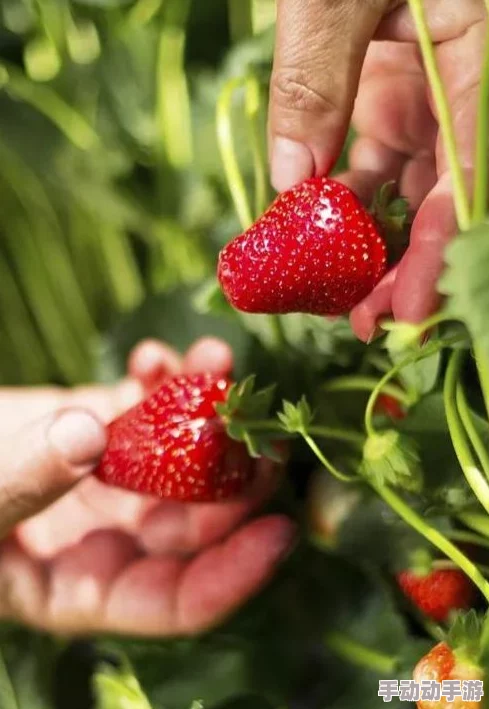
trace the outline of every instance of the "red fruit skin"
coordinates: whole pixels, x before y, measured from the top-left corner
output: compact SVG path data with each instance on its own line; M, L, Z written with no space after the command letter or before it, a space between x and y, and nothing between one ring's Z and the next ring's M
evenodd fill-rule
M280 314L300 312L326 316L342 315L348 312L370 292L386 272L388 250L373 218L349 188L329 178L313 178L279 195L269 209L252 227L229 243L219 254L218 277L227 299L238 310L254 313L273 313Z
M414 681L420 684L424 681L433 680L441 683L445 680L484 680L484 673L477 665L458 659L447 643L441 642L419 661L414 670L413 675ZM433 701L421 700L417 702L418 709L483 709L485 702L464 701L462 697L456 697L453 702L448 702L446 697L442 697L439 701Z
M189 376L178 376L168 380L151 396L109 424L107 449L94 475L107 484L138 492L175 500L200 502L222 500L239 495L253 477L253 464L244 445L229 438L214 408L214 403L225 401L231 382L224 378L209 374Z
M474 604L477 594L475 587L467 576L457 569L439 569L422 576L410 570L406 570L396 575L398 584L407 597L428 617L438 622L444 622L452 610L467 610Z
M397 399L387 394L380 394L377 400L374 412L385 415L393 419L400 420L404 419L406 417L406 413Z

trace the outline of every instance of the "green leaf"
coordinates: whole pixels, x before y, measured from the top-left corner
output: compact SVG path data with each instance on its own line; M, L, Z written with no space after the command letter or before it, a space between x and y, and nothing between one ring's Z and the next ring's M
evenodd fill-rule
M449 645L456 651L460 651L467 655L470 659L475 659L479 654L481 634L483 626L483 619L473 608L470 611L457 613L451 624L447 637Z
M102 665L94 675L93 682L96 698L96 709L151 709L151 706L138 681L127 662L124 663L122 668L116 668L110 665Z
M485 223L477 226L464 233L459 235L450 243L445 251L446 270L440 280L438 286L441 293L448 296L448 309L455 319L461 320L468 328L472 337L478 340L489 357L489 332L487 326L487 314L489 307L489 274L486 267L489 257L489 224Z
M0 706L4 709L54 709L54 698L52 694L52 683L58 651L56 642L48 636L31 631L5 628L0 631Z
M446 506L455 510L464 508L473 498L464 477L460 471L460 467L453 449L447 425L442 393L437 392L425 397L415 406L411 409L407 418L399 424L399 429L409 437L416 441L424 473L424 489L432 503ZM481 418L476 416L474 422L485 442L489 445L489 431L487 425L483 426Z
M286 431L290 433L296 433L307 432L308 428L313 420L313 413L305 397L303 397L296 406L290 402L286 401L283 402L283 411L278 413L278 417Z

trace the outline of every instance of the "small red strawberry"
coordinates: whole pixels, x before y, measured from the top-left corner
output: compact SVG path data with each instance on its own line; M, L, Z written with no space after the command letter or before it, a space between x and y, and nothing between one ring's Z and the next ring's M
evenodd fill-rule
M401 420L406 417L406 413L399 401L393 397L387 394L380 394L377 399L375 407L375 412L379 414L385 415L393 419Z
M427 616L438 622L446 621L452 610L467 610L475 603L477 593L475 587L467 576L461 571L457 569L435 569L423 574L410 570L406 570L397 574L397 581L404 594Z
M349 188L329 178L313 178L279 195L264 215L250 228L231 242L220 252L218 276L227 299L238 310L255 313L282 313L303 312L318 315L341 315L347 313L369 293L384 275L387 267L387 248L374 219Z
M110 423L108 427L108 445L95 475L106 483L138 492L176 500L197 501L213 501L228 498L240 493L253 476L253 464L244 445L229 438L213 404L225 401L232 382L224 378L209 374L191 376L177 376L168 380L150 397Z
M432 692L437 691L432 682L442 683L446 681L455 680L461 682L474 680L483 681L484 675L483 671L476 663L465 657L463 653L459 654L455 651L445 642L441 642L419 661L414 670L413 677L414 681L419 684L422 689L429 686L433 687ZM435 697L432 693L432 698L422 698L417 703L418 709L482 709L485 704L483 701L473 701L463 694L453 697L452 701L447 696ZM464 686L461 684L461 693Z

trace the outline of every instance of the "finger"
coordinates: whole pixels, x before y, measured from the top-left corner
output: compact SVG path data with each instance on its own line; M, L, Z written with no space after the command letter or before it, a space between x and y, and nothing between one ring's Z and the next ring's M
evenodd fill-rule
M81 630L85 632L103 627L106 600L111 586L120 573L140 556L140 552L132 537L119 531L94 531L85 537L81 542L60 553L50 564L47 596L48 600L45 610L45 621L52 630L65 632Z
M425 0L424 7L428 23L429 31L431 37L435 43L444 42L459 36L469 27L481 19L484 14L484 0L478 0L439 0ZM376 38L383 40L392 40L400 42L417 42L417 34L415 24L409 8L406 3L387 15L378 27Z
M434 150L437 133L437 126L427 100L425 75L415 46L373 42L370 47L367 56L353 116L354 125L359 134L377 140L396 152L414 157L420 150Z
M64 392L63 407L75 407L84 408L94 413L106 424L135 405L143 398L145 392L141 383L135 379L127 377L114 385L96 385L82 386Z
M350 150L349 157L349 168L351 172L368 173L375 175L373 180L376 185L380 184L388 179L398 180L401 174L406 161L406 156L385 145L382 141L365 136L360 136L354 142Z
M258 470L253 486L245 498L221 504L214 503L194 505L186 505L179 503L164 503L156 507L147 514L141 526L140 542L148 552L154 554L172 553L186 554L193 553L224 538L248 516L262 505L275 491L279 476L279 467L267 459L261 459L258 464Z
M128 372L131 377L141 382L146 392L151 391L158 386L165 377L170 376L175 376L181 372L182 364L182 358L175 350L164 343L157 340L148 340L142 342L134 348L129 357L128 364Z
M212 372L219 375L228 375L231 371L233 367L233 356L231 348L223 341L216 338L208 337L200 339L192 345L184 356L183 365L183 371L188 374L207 372Z
M269 579L276 567L289 551L295 536L295 529L292 521L280 516L270 516L255 521L242 528L226 541L205 551L188 564L171 557L154 557L137 562L119 576L110 592L106 609L106 622L108 627L117 632L141 635L184 635L201 631L213 625L232 612L252 595Z
M0 533L5 534L14 524L36 513L65 493L94 469L106 445L106 432L102 424L88 412L83 410L65 410L37 421L23 428L16 434L0 443L0 469L2 473L0 485Z
M479 22L470 27L458 37L437 47L438 63L448 97L457 144L457 151L462 165L469 170L473 167L476 137L476 118L478 110L481 67L485 44L487 22ZM444 147L443 137L440 130L438 135L437 148L437 170L440 177L449 171L449 166ZM432 107L434 102L430 94Z
M349 165L353 173L367 173L370 167L372 171L371 186L379 186L389 180L395 180L398 185L399 192L408 202L413 211L417 210L424 199L436 183L437 178L434 155L429 152L425 153L421 151L412 158L391 149L375 139L366 137L360 137L354 142L350 154Z
M388 0L369 2L362 0L324 3L324 0L280 0L277 19L277 36L271 84L270 105L271 174L274 187L280 192L313 175L324 175L331 169L341 150L350 120L365 52L383 14L390 4Z
M132 534L138 529L145 515L158 501L129 491L108 487L92 476L88 476L68 495L62 497L33 517L16 526L14 533L16 538L21 542L26 551L37 558L47 559L52 557L68 546L77 544L91 531L103 529L118 529Z
M39 627L42 623L44 615L47 593L47 580L44 566L24 552L21 546L15 540L10 539L3 542L0 548L0 618L7 620L14 620Z
M449 177L447 176L433 190L422 205L413 224L410 245L400 264L392 299L392 309L395 318L400 321L421 322L436 310L440 302L440 296L437 291L437 283L443 268L443 256L445 247L456 232L457 226Z
M398 266L389 271L386 275L369 295L358 305L350 312L350 322L353 330L359 339L368 343L372 341L378 333L378 324L381 318L390 316L392 309L392 297Z

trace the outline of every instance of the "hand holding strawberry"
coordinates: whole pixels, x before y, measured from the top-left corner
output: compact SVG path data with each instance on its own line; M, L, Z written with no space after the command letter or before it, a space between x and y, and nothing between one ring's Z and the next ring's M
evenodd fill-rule
M154 391L164 378L175 377L194 382L202 381L196 373L206 369L208 383L226 381L232 365L231 351L225 344L215 340L203 340L192 346L183 359L169 347L154 341L141 344L130 357L128 378L114 387L97 386L74 389L0 390L2 497L7 503L0 511L5 537L0 546L0 618L18 621L58 633L111 632L144 635L187 634L204 629L230 613L263 584L289 549L294 535L293 524L283 516L271 515L243 524L244 520L272 494L276 483L276 466L265 460L254 463L255 479L244 495L225 504L196 504L189 506L170 500L161 500L106 486L91 474L106 446L101 422L110 421ZM55 449L47 435L50 423L79 411L101 429L100 448L83 448L81 428L71 429L71 448ZM204 399L193 412L206 417L213 409Z
M439 301L436 284L442 269L444 247L457 231L446 152L443 148L438 118L419 54L415 27L407 3L403 0L346 0L329 4L319 0L286 0L278 8L277 36L270 99L270 146L272 182L278 191L288 190L304 180L329 174L341 150L352 117L357 136L349 156L350 172L340 178L364 200L369 201L376 185L394 178L413 209L418 211L412 230L410 246L397 269L390 272L352 313L352 324L357 335L365 341L373 336L379 319L392 313L396 319L420 322L436 308ZM461 157L467 175L471 175L474 164L474 132L485 32L484 1L443 0L424 2L441 72L447 85Z

